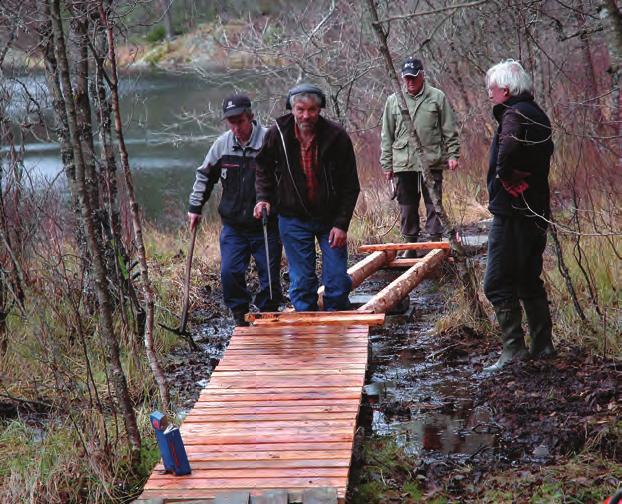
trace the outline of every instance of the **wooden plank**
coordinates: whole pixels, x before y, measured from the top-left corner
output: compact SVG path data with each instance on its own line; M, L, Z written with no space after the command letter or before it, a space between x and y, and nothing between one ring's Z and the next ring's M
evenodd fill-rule
M451 249L449 242L445 241L438 242L427 242L405 243L393 243L373 244L363 245L359 246L358 251L362 253L370 252L383 251L421 250L432 250L436 249L447 250Z
M211 488L226 489L244 489L309 488L321 486L325 486L336 487L343 486L345 482L343 477L288 477L256 478L248 477L248 473L246 478L237 478L233 479L221 478L205 478L199 479L188 477L178 477L167 475L156 480L149 480L145 486L145 489L166 489L172 486L176 489L202 489L211 490Z
M199 460L191 457L192 470L215 469L221 470L234 469L259 469L263 470L268 469L308 469L317 467L320 468L349 468L349 460L340 458L310 459L308 452L305 452L305 458L291 459L256 459L250 460L246 459L226 460ZM164 470L164 466L160 463L155 468L156 471Z
M384 324L384 315L376 313L352 312L340 311L342 312L276 312L250 313L246 314L245 319L249 322L257 326L262 325L274 325L285 324L293 326L304 326L320 324L325 325L347 325L354 324L375 326Z
M392 261L386 264L386 268L397 268L395 269L404 268L409 268L423 261L423 258L397 258Z
M425 260L416 264L383 289L359 309L366 311L371 310L380 313L385 313L398 303L417 285L424 279L426 275L442 262L446 256L446 251L439 249L431 252L426 256Z
M198 489L163 489L145 490L141 496L141 499L158 498L162 498L166 499L165 504L170 504L178 502L187 502L192 499L212 499L218 494L232 491L231 489L215 488L204 489L203 487ZM298 492L302 495L305 488L301 487L293 487L291 486L286 489L291 494ZM342 503L345 496L345 489L337 488L337 492L339 497L339 502ZM266 490L259 489L251 491L251 495L259 495ZM302 502L300 500L292 502Z

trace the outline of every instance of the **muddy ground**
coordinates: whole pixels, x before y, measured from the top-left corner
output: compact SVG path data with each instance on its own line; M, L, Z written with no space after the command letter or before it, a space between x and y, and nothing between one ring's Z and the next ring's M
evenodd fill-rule
M481 369L494 361L501 347L498 340L462 326L439 332L438 321L450 312L455 286L450 271L442 271L425 281L410 294L410 304L404 313L388 317L384 327L371 329L372 351L351 474L349 503L467 502L602 502L602 498L622 483L622 433L621 408L622 364L580 349L558 344L559 356L552 360L518 363L495 375L486 374ZM190 409L223 352L234 327L222 306L216 284L206 288L206 304L193 312L195 339L204 351L198 355L181 348L171 355L166 369L182 404ZM376 292L398 273L380 271L358 289L356 293Z

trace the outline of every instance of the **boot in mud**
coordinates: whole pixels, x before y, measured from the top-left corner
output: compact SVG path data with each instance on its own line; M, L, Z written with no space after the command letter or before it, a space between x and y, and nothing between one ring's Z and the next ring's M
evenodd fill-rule
M503 347L501 355L495 364L484 368L483 371L488 372L495 372L500 370L509 363L518 360L525 360L529 355L524 342L524 332L521 325L522 319L522 312L519 303L515 305L506 306L494 308L501 330L501 336L503 343Z
M249 326L249 324L245 319L245 314L246 314L248 310L234 310L232 312L235 324L235 326L240 327L245 327Z
M527 318L531 342L529 352L533 358L554 358L557 354L552 342L552 323L547 297L541 297L539 298L522 300Z
M417 250L405 250L399 253L398 256L400 258L411 259L420 257ZM410 236L404 235L405 243L416 243L418 240L418 235L414 235Z

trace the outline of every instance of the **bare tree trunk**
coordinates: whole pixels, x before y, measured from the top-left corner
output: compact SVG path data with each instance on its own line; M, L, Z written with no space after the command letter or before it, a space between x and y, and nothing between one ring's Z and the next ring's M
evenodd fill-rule
M116 396L124 419L125 427L128 436L133 463L140 462L141 440L124 372L121 363L119 346L114 330L111 298L107 282L107 274L94 220L86 183L86 166L83 149L78 134L78 127L74 102L75 97L71 82L60 9L59 0L46 0L47 7L51 20L55 55L58 65L63 93L63 105L66 113L70 145L74 155L79 203L88 246L94 268L96 289L99 305L100 322L99 329L108 351L109 365Z
M622 81L622 15L617 6L616 0L604 0L601 6L600 15L606 25L606 37L608 48L610 66L608 70L611 75L612 101L612 120L615 125L615 129L618 136L617 152L619 169L622 165L622 94L620 88Z
M146 318L144 338L147 356L159 389L163 407L168 409L170 405L170 398L166 378L157 358L154 346L153 330L154 324L154 295L149 276L146 254L142 232L142 226L135 194L132 174L130 169L128 155L124 140L121 117L119 106L118 85L118 79L113 31L108 19L107 13L102 0L99 0L99 11L101 21L106 30L108 41L108 56L111 66L110 79L111 101L114 114L114 123L116 135L130 203L135 242L138 252L146 309Z
M410 116L403 92L400 84L388 46L386 33L378 19L377 11L373 0L367 0L372 27L376 35L379 49L384 58L385 64L393 90L397 98L401 111L402 121L408 129L421 163L423 174L423 178L437 213L445 230L447 231L452 250L457 260L457 265L461 265L459 275L463 285L468 303L472 310L472 316L477 320L486 318L485 311L477 294L478 290L478 280L473 266L467 257L464 249L456 237L456 230L450 222L443 206L441 195L435 188L431 171L415 128Z
M137 352L141 346L141 339L144 329L146 315L138 299L130 274L130 252L126 249L120 221L118 203L117 169L112 134L112 110L109 97L106 91L105 80L107 76L104 71L104 60L107 53L107 35L104 29L98 30L94 57L95 61L95 89L94 93L97 97L99 121L99 134L101 145L101 168L102 194L107 212L108 226L112 235L111 245L114 253L114 264L120 299L122 303L126 293L129 300L128 306L134 319L131 325L132 345ZM120 310L125 325L130 329L130 323L125 314L125 310Z
M171 11L172 4L172 0L159 0L160 9L162 13L162 16L165 29L166 37L169 40L173 38L174 34L172 18Z

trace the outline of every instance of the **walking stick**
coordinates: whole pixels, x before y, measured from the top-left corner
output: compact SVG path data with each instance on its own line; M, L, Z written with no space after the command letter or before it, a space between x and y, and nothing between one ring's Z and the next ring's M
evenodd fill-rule
M270 300L273 300L273 296L271 274L271 264L269 252L269 245L267 232L268 220L268 216L266 208L262 206L262 221L264 240L266 256L268 277L269 285L269 290Z
M198 226L197 224L191 231L191 239L186 261L182 310L180 318L180 326L176 329L167 326L163 324L159 324L161 327L181 336L188 342L193 351L196 351L200 349L192 337L192 335L186 331L186 327L187 323L189 306L189 297L192 261Z

